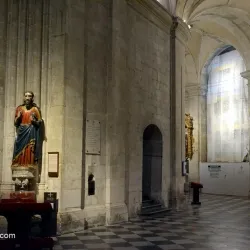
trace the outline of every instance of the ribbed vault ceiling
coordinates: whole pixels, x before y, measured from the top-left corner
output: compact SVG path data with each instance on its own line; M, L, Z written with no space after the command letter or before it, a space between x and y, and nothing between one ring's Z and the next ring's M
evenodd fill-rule
M250 52L250 0L177 0L176 15L185 20L188 24L192 26L193 31L219 38L219 39L228 44L232 45L241 52L243 57Z

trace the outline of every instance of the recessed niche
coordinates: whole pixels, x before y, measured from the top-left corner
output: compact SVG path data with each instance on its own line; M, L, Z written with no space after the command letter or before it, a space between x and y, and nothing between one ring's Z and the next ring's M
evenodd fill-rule
M88 193L89 197L91 195L95 195L95 183L94 176L93 174L89 174L88 179Z

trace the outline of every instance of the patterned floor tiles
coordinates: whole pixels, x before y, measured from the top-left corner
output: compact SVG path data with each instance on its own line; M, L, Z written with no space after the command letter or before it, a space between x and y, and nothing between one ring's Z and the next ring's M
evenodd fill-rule
M171 212L166 215L151 217L144 217L132 219L128 222L113 226L93 228L80 232L59 236L56 240L55 250L61 250L65 249L70 250L97 250L101 249L106 250L176 250L180 249L195 250L249 250L250 242L250 200L236 197L219 196L202 194L201 198L202 206L190 206L186 211Z

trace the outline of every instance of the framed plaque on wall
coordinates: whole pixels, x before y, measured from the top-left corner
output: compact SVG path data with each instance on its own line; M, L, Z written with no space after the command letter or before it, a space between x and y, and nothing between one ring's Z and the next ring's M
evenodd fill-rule
M100 121L96 120L86 120L86 152L85 152L86 154L95 155L100 155L101 151L101 125Z
M48 152L48 176L51 177L58 177L59 175L59 152Z

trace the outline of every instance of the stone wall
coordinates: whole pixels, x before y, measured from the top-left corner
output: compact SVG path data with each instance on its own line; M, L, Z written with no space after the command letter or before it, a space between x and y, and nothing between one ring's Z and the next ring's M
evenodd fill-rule
M55 1L48 1L46 11L43 15L47 16L46 32L43 33L43 38L44 44L47 44L46 49L43 67L42 69L44 81L42 91L44 98L41 99L41 107L45 121L47 142L45 140L43 151L43 171L45 190L56 192L59 198L59 206L62 207L61 190L61 184L64 166L64 154L63 150L64 134L64 110L65 100L64 71L65 49L65 27L64 23L65 13L65 7L61 0L57 0ZM48 152L59 152L59 178L52 178L48 177ZM42 200L43 190L41 190L41 198Z
M85 215L88 219L88 224L104 224L106 220L106 212L105 208L106 202L106 161L107 157L106 142L106 124L107 102L108 69L109 60L112 53L111 49L111 6L112 2L108 0L109 1L86 1L85 8L86 17L85 22L85 74L85 80L84 78L86 93L86 119L90 121L93 120L99 121L101 125L101 150L100 155L96 155L86 154L85 167L85 176L84 207ZM88 177L91 172L94 176L95 180L95 195L88 196Z
M99 224L108 224L126 220L138 213L142 198L142 166L143 132L148 125L153 124L160 128L163 138L162 183L162 200L168 208L171 176L170 165L170 105L170 30L172 19L162 6L152 0L90 1L66 0L16 2L18 1L8 1L9 22L0 22L7 30L7 48L4 50L5 40L0 40L0 62L6 68L0 68L0 110L5 102L4 129L4 138L0 133L0 155L3 147L1 190L3 192L12 190L10 166L15 133L13 123L14 108L22 101L23 92L27 89L35 91L35 101L41 108L45 123L47 140L44 144L43 157L43 169L39 186L38 200L42 201L44 191L57 192L59 200L60 223L64 232ZM101 150L100 155L85 154L86 132L86 120L98 120L101 125ZM48 155L50 151L59 153L59 178L48 178ZM181 115L183 103L176 108L178 128L175 132L178 142L177 146L182 148L183 140L178 131L183 132ZM88 176L91 172L95 176L95 195L88 196ZM181 150L173 167L180 167L183 153ZM184 182L178 169L175 178L178 182ZM181 57L178 62L181 66L184 48L180 45ZM177 96L179 99L184 90L180 88ZM5 29L1 29L0 38L4 36ZM25 17L29 17L27 24ZM182 77L179 84L183 84Z
M175 75L175 81L171 82L171 85L175 85L174 91L172 93L174 97L172 103L172 117L171 121L174 125L171 134L173 134L171 144L173 144L174 149L171 153L171 156L175 156L172 162L174 164L173 169L173 189L171 193L174 195L172 200L174 208L181 209L186 205L186 198L184 194L184 183L189 181L187 176L183 177L182 172L182 164L185 159L185 97L186 75L185 67L186 63L186 46L189 39L191 35L188 27L179 17L176 21L178 22L178 26L176 27L175 38L175 58L170 59L175 61L174 73Z
M171 17L158 5L149 1L121 1L92 1L85 3L84 10L86 14L84 22L79 20L79 24L85 31L83 47L79 48L78 53L84 53L84 85L86 97L84 101L85 105L86 119L100 121L101 127L101 151L100 155L85 154L85 166L84 173L82 202L83 212L67 208L64 213L64 221L68 219L73 226L74 222L79 221L86 226L123 221L137 213L141 203L142 179L142 139L144 128L153 123L159 127L163 135L163 170L162 181L163 185L162 199L167 207L170 182L170 143L169 139L170 127L169 57L169 31L171 23ZM90 173L94 174L96 184L95 195L89 197L87 177ZM160 17L156 16L150 12L148 7L152 7L159 11ZM68 19L69 24L73 21Z
M170 64L169 60L170 38L169 32L171 23L165 22L165 25L161 25L160 19L152 20L149 13L144 10L145 6L132 3L128 8L128 18L129 22L128 29L128 76L127 85L129 89L129 102L127 111L129 115L128 126L127 167L127 202L130 216L135 215L140 208L142 197L142 183L143 133L145 128L151 124L155 124L161 131L163 138L162 184L162 199L167 207L168 205L168 197L170 182L170 139L170 88L169 84L170 76ZM166 19L168 14L166 13Z

